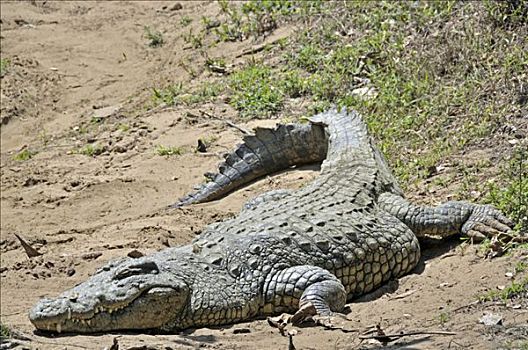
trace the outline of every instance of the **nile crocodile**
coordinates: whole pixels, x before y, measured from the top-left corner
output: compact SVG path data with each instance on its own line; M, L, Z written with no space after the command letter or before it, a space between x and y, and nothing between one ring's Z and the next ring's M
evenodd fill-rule
M174 207L214 200L258 177L299 164L322 161L320 174L314 181L298 190L268 192L248 202L237 217L207 226L201 235L188 245L166 249L148 256L112 261L95 272L92 277L55 298L40 300L28 314L36 329L81 333L131 329L155 329L161 331L178 331L186 328L227 324L280 313L294 313L293 322L298 323L308 316L328 316L343 310L345 303L413 270L420 259L419 237L429 235L443 237L457 233L478 238L510 231L512 222L493 207L454 201L435 207L426 207L413 204L405 199L384 158L367 133L367 128L357 113L333 110L310 117L309 123L281 125L274 129L257 128L254 135L244 137L244 143L227 156L218 173L196 192L180 200ZM313 315L298 310L307 310L308 304Z

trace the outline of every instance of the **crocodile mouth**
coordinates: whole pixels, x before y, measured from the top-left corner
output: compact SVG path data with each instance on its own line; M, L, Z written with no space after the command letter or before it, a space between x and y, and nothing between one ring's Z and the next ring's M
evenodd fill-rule
M84 312L77 312L78 306L75 305L77 300L76 296L49 300L41 300L30 312L29 318L36 328L40 330L60 333L65 332L72 332L89 333L111 329L145 329L159 327L168 320L162 315L172 315L167 308L178 306L173 304L174 298L179 299L179 291L169 286L153 286L140 292L133 297L110 305L99 304ZM153 299L163 300L167 309L162 312L156 312L155 317L145 317L151 311L148 306ZM59 311L53 313L53 304Z

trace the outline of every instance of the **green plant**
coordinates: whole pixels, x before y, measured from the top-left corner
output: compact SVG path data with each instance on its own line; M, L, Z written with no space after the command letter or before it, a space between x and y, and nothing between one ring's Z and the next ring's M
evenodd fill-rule
M32 158L36 153L37 152L25 148L14 156L13 159L17 161L26 161Z
M185 15L180 18L180 24L182 27L186 27L187 26L191 23L192 23L192 18L191 18L188 16Z
M450 315L446 312L441 312L439 316L439 321L442 325L446 323L450 320Z
M154 103L157 105L164 103L169 106L176 105L178 102L178 96L182 93L183 89L183 85L180 81L180 83L174 84L161 89L152 88L152 93L151 97Z
M528 232L528 148L524 147L518 147L514 152L511 158L504 168L502 184L499 184L493 181L488 183L489 191L485 201L492 204L512 218L517 224L516 229L524 232Z
M501 290L493 290L483 294L478 297L480 301L494 301L499 299L503 301L507 301L506 300L524 296L524 297L528 296L528 277L524 277L520 282L512 281L510 285Z
M129 124L121 123L119 124L117 129L123 132L126 132L130 130L130 126Z
M168 146L158 145L156 149L156 154L160 156L169 156L180 155L184 153L184 149L182 147L174 146Z
M77 153L87 156L94 157L103 153L105 149L100 145L98 145L88 144L78 150Z
M5 324L1 323L0 324L0 339L6 339L10 338L11 334L10 330Z
M201 48L203 46L204 34L201 32L197 34L194 34L192 28L191 28L187 34L183 36L184 42L191 45L192 48L195 49Z
M145 26L144 28L145 34L144 33L145 38L149 40L148 46L152 47L161 47L164 43L164 41L162 33L158 31L152 30L149 26Z
M528 20L528 3L523 0L508 0L504 1L490 0L485 0L484 3L488 14L491 19L498 25L520 25L525 24Z
M231 105L238 110L242 116L247 117L267 116L277 112L281 109L284 97L283 93L279 87L274 84L271 69L263 65L257 64L253 64L243 69L233 73L230 77L229 86L232 92Z
M9 65L10 65L10 60L6 58L1 58L0 61L0 77L2 77L7 73Z

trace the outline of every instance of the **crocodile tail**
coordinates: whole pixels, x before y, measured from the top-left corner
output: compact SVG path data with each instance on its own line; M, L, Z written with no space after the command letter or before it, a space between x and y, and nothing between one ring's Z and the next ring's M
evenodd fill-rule
M403 193L399 186L390 169L385 158L368 133L367 126L357 111L349 111L345 108L338 110L335 108L308 118L310 122L317 125L324 125L329 135L327 156L321 166L321 173L340 172L347 171L339 168L343 166L348 167L356 165L369 166L377 172L378 183L382 186L380 190L393 192L402 195Z
M328 137L324 129L324 125L311 123L307 124L292 124L278 125L275 129L267 128L256 128L253 135L248 135L243 138L243 142L232 152L225 156L225 161L221 163L217 174L205 175L212 180L199 186L196 191L187 195L170 207L176 208L191 204L207 202L221 198L226 194L260 177L298 165L320 162L326 158L328 143Z

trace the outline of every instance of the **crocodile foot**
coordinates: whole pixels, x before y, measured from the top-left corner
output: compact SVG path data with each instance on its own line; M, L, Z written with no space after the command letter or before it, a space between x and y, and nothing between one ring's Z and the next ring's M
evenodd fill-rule
M500 211L488 205L476 205L472 213L468 219L462 227L462 233L467 236L478 242L487 238L491 238L511 233L514 223L500 212Z

